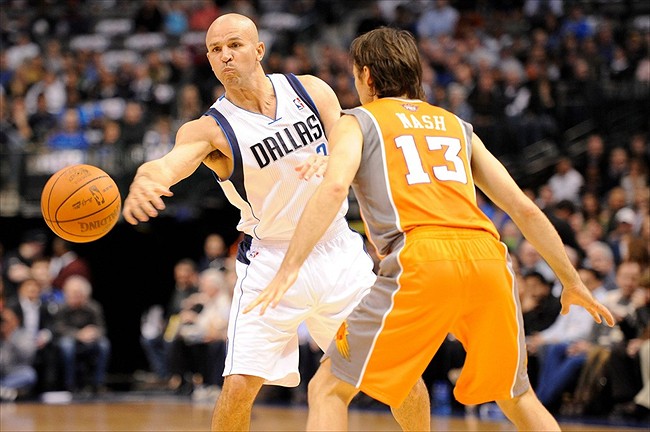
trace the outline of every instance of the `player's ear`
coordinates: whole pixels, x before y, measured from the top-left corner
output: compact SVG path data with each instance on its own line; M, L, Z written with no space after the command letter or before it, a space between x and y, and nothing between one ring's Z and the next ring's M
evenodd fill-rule
M374 82L369 69L368 66L363 66L361 73L361 78L368 86L372 88Z
M265 46L264 42L260 41L258 44L256 49L257 53L257 60L261 62L264 56L265 52Z

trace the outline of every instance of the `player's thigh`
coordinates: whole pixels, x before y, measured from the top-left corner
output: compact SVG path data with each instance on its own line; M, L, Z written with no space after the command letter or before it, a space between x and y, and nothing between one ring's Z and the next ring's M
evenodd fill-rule
M527 389L529 384L526 372L526 354L523 323L517 289L512 272L506 265L505 260L484 260L477 264L473 274L467 282L472 288L472 292L462 314L451 332L461 340L467 352L464 366L455 389L456 398L463 403L473 404L500 399L507 399L520 394Z

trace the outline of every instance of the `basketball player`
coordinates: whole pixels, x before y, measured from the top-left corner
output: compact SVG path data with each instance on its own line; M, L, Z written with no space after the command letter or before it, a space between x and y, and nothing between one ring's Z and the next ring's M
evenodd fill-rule
M207 57L216 76L225 88L225 94L214 103L203 117L184 124L178 131L174 148L162 158L143 164L137 172L124 203L124 219L133 224L146 221L165 208L162 198L172 196L170 187L190 175L203 163L215 172L226 196L242 212L238 228L246 234L239 248L236 267L238 278L234 291L228 331L228 342L224 384L213 415L212 430L249 430L253 402L263 384L298 386L298 325L305 320L314 340L325 350L343 320L374 283L373 263L364 249L362 237L350 230L344 217L348 205L339 203L331 224L325 229L297 282L274 311L261 318L241 312L272 279L283 257L301 213L320 180L302 181L294 169L302 167L304 172L311 173L314 155L327 155L327 135L340 115L340 106L332 88L314 76L266 75L260 65L266 49L252 20L237 14L227 14L215 19L206 34ZM429 430L430 416L426 387L421 379L414 387L410 400L393 412L404 429Z
M567 257L558 234L539 208L530 201L472 130L472 126L447 111L422 101L420 57L412 34L402 30L383 28L362 35L352 43L351 54L356 88L363 106L345 112L330 134L331 153L324 179L305 209L276 278L245 311L260 305L260 313L270 312L299 275L299 269L345 199L351 184L360 204L367 232L382 258L376 284L342 324L309 388L308 430L343 430L347 428L347 405L359 390L391 406L399 406L450 331L461 341L468 355L453 393L462 404L479 404L494 400L517 427L524 430L560 430L556 421L537 399L528 381L522 314L506 245L500 242L496 228L477 206L475 185L510 215L527 239L537 248L563 283L562 313L566 314L572 304L584 306L599 324L602 315L610 326L614 325L611 313L593 298Z

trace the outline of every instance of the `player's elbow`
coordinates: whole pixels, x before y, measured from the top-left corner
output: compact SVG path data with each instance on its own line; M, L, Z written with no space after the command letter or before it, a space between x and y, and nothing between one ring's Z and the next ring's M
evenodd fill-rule
M349 190L349 186L339 182L333 181L323 183L323 188L326 195L330 196L335 199L341 201L347 197Z

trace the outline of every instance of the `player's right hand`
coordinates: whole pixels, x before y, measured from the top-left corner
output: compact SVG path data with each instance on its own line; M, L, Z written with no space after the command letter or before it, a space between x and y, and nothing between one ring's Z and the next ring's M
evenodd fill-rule
M170 189L144 176L140 176L135 178L129 189L129 193L123 204L123 215L125 220L132 225L136 225L140 222L146 222L152 217L158 216L159 212L165 209L165 205L161 197L164 196L171 197L173 194Z
M298 173L298 177L308 181L312 176L321 177L323 176L326 170L328 162L328 157L320 154L312 154L303 162L294 168Z
M609 309L595 299L593 297L588 288L583 284L579 284L574 286L564 286L562 291L560 300L562 305L561 314L565 315L569 312L571 305L576 305L585 308L592 316L595 322L601 324L604 318L607 325L611 327L616 323L613 316Z

